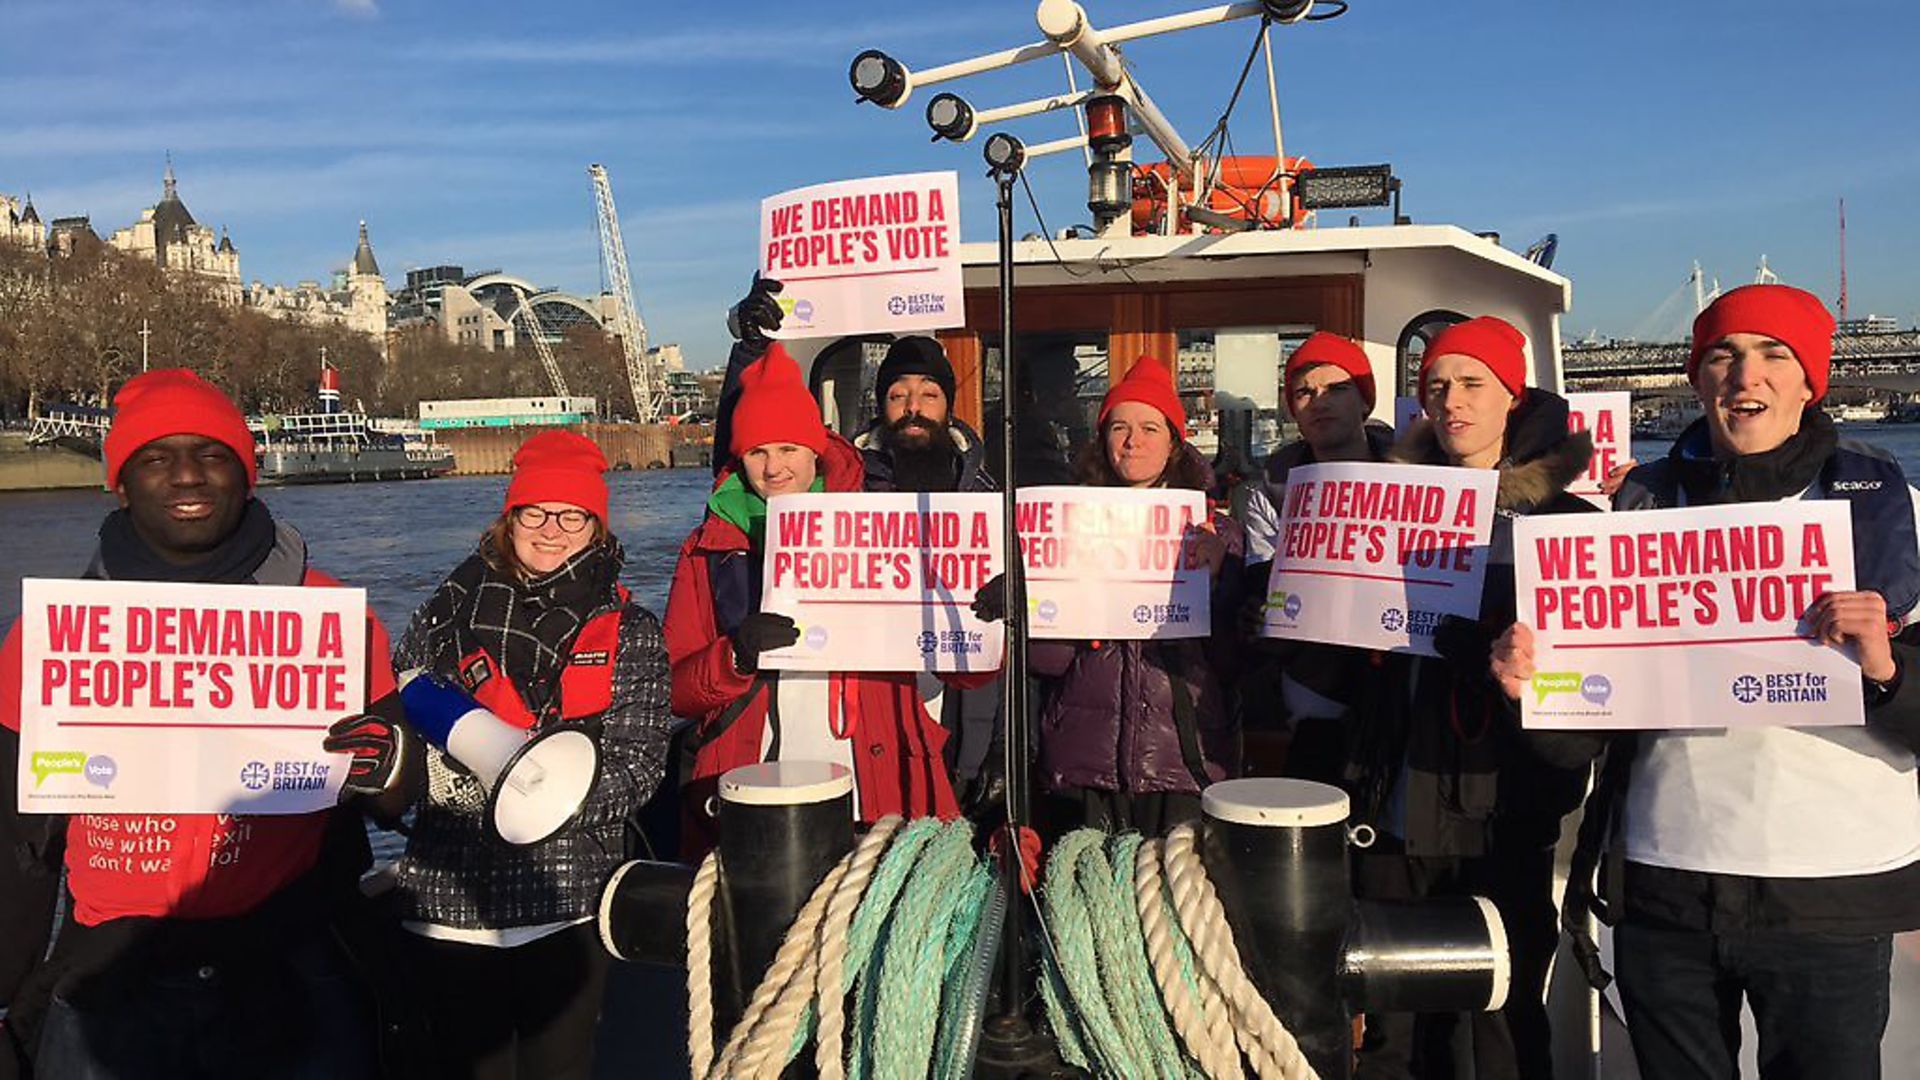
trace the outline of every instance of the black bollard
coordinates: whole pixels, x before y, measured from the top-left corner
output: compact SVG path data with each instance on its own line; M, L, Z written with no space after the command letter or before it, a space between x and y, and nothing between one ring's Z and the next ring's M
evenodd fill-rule
M1353 1075L1351 1016L1360 1011L1454 1011L1498 1008L1504 1001L1510 961L1502 925L1491 904L1473 897L1398 904L1356 904L1351 896L1347 797L1338 788L1302 780L1263 778L1228 781L1210 786L1203 795L1202 857L1229 921L1245 971L1322 1077L1335 1080Z
M597 919L602 943L610 955L622 961L680 968L686 965L686 922L684 914L695 873L694 868L681 863L635 860L619 866L603 890Z
M1210 785L1204 793L1200 853L1231 925L1244 969L1323 1078L1347 1077L1352 1068L1350 1017L1336 981L1353 905L1347 860L1348 797L1336 787L1305 781L1244 778Z
M731 1015L720 1017L729 1026L759 982L798 912L830 869L853 848L852 773L843 766L816 762L786 761L739 767L724 774L719 785L720 872L715 901L725 918L715 929L727 928L731 941L732 971L716 970L716 1011L724 1011L721 1002L738 1002ZM722 993L722 980L734 980L730 993Z

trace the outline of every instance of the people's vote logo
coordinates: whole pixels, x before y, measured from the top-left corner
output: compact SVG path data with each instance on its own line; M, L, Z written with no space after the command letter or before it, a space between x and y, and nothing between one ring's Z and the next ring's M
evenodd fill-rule
M1380 626L1389 633L1397 633L1403 630L1406 624L1406 619L1403 611L1398 608L1387 608L1380 617Z
M824 626L816 625L806 629L803 640L807 647L816 651L825 647L828 640L828 632Z
M86 782L104 789L108 789L117 776L117 764L112 757L105 755L92 755L86 760L84 773Z
M1057 618L1059 611L1057 603L1052 598L1038 602L1037 614L1042 621L1051 622Z
M1731 693L1734 698L1743 704L1750 704L1759 700L1763 693L1762 683L1758 678L1750 674L1745 674L1735 678L1731 685Z
M241 770L239 776L240 781L247 790L256 791L264 789L270 781L271 777L270 771L264 763L259 761L250 761Z

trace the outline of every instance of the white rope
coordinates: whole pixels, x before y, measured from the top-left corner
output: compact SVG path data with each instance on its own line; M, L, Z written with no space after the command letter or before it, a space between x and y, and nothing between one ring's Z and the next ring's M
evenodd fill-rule
M705 858L696 873L689 897L686 917L689 1018L688 1052L693 1077L707 1077L711 1071L714 1057L714 1011L711 968L712 902L716 890L718 874L718 852L711 852Z

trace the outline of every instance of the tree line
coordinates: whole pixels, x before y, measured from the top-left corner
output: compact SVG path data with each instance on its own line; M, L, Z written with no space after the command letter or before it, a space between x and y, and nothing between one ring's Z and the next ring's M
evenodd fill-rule
M338 370L345 407L384 416L414 417L421 399L540 396L552 388L531 346L494 350L449 341L437 326L408 327L389 334L385 358L376 338L338 325L309 325L224 301L208 280L191 274L166 273L153 263L93 242L76 244L72 253L49 256L34 248L0 243L0 419L18 421L53 403L107 405L120 385L142 370L142 322L150 367L189 367L230 393L248 413L313 412L322 356ZM595 396L604 415L631 417L634 412L619 343L591 326L572 329L553 350L572 394Z

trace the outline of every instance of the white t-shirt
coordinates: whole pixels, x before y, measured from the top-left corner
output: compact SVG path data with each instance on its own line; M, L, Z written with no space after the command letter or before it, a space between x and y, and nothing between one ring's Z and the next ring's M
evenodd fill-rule
M1848 876L1889 871L1920 860L1920 789L1914 752L1870 724L1857 727L1734 729L1646 732L1641 735L1623 813L1625 853L1629 860L1667 868L1760 877L1807 878ZM1908 489L1920 517L1920 492ZM1908 671L1905 678L1920 678L1920 671Z

